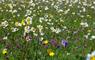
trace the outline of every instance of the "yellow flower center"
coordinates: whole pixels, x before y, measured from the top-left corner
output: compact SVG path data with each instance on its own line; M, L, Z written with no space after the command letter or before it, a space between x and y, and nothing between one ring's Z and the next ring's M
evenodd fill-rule
M89 59L91 60L95 60L95 56L93 56Z

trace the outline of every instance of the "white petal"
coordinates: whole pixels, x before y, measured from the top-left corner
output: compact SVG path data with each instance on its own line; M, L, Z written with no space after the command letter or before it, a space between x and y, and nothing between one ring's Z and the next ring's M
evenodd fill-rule
M95 51L93 51L91 55L91 56L95 56Z
M86 60L90 60L91 55L89 53L86 58Z

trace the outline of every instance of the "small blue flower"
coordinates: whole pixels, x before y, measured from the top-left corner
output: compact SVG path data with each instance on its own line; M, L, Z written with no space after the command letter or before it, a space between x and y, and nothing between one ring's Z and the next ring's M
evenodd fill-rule
M66 40L62 40L61 43L64 47L67 47L68 43Z

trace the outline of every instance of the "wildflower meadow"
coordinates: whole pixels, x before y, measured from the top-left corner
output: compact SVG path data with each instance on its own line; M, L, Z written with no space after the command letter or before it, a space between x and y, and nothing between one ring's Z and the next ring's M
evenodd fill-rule
M95 0L0 0L0 60L95 60Z

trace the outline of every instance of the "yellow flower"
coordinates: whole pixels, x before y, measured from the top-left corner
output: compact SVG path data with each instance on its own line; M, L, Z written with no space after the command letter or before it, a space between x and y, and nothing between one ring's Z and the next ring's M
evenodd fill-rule
M25 21L23 19L21 22L21 25L25 25Z
M8 53L6 47L4 50L3 48L2 54L4 54L4 55Z
M95 56L93 56L89 59L91 60L95 60Z
M54 56L55 54L52 50L49 54L49 56Z
M44 43L42 44L46 44L44 45L48 44L48 40L46 40L42 42Z
M47 51L49 55L50 56L54 56L56 54L51 50L53 49L47 49Z

